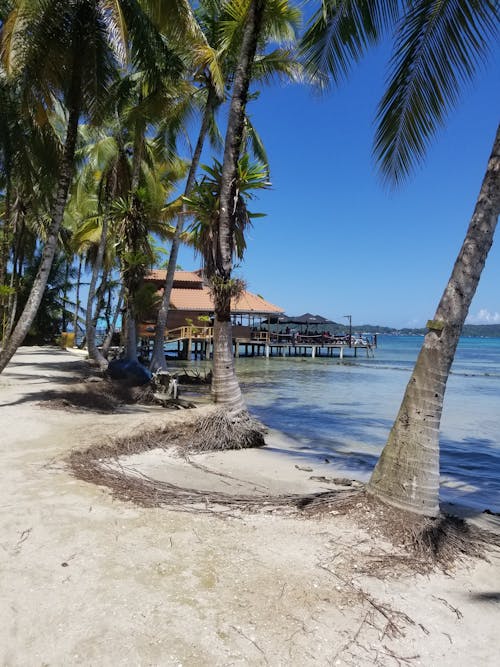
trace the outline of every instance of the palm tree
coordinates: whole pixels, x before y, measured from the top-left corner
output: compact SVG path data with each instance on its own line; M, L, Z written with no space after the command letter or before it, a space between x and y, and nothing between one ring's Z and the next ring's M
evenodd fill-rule
M3 370L27 334L41 301L57 246L59 232L72 179L79 118L82 112L94 113L100 99L105 90L117 61L112 46L116 39L116 26L120 25L115 12L103 12L99 2L88 0L55 1L49 4L40 0L25 2L20 0L7 21L21 26L20 30L4 33L4 37L11 37L11 43L3 45L4 53L11 57L22 50L25 54L19 71L28 84L23 92L28 100L35 100L41 109L48 108L53 104L52 96L48 91L53 89L60 91L62 100L68 112L68 118L56 191L51 208L51 222L47 238L42 253L38 272L24 309L12 334L0 354L0 372Z
M120 61L124 62L130 46L134 64L144 64L149 71L161 68L169 51L138 4L113 0L54 0L49 3L44 0L17 0L4 26L2 51L8 74L15 75L25 84L22 90L25 107L34 109L43 122L54 103L54 94L67 110L68 116L56 190L50 210L51 225L42 253L39 271L29 298L14 331L0 354L0 373L25 337L41 300L57 245L59 232L72 179L79 118L84 113L93 119L97 116L110 83L115 76ZM182 63L177 58L179 70Z
M76 176L65 211L63 222L63 228L69 231L69 238L65 244L69 255L77 258L77 267L75 291L75 308L72 320L72 327L75 334L75 344L77 343L78 333L81 328L80 319L81 313L86 311L81 304L81 294L82 278L85 256L90 244L82 233L88 218L97 215L98 199L93 183L88 177L88 170L82 167Z
M379 108L375 151L383 176L397 185L423 157L430 139L457 102L462 84L471 80L490 47L498 38L500 15L498 3L488 0L481 2L422 0L402 3L395 1L337 3L332 1L325 3L328 9L314 20L304 39L305 59L319 72L325 67L336 82L346 73L353 59L358 59L370 44L380 37L384 28L396 22L394 52L391 62L391 80ZM447 380L463 326L492 242L500 210L500 131L499 127L473 214L461 249L433 319L428 322L428 331L387 442L368 485L369 493L392 506L425 516L436 516L439 511L439 428Z
M9 297L3 301L1 320L10 323L4 329L2 337L3 342L7 339L14 323L16 314L17 289L23 264L22 258L27 256L25 250L27 242L32 243L33 237L29 229L46 210L49 194L54 188L57 161L59 157L57 137L50 122L39 127L34 117L24 112L20 94L21 88L18 82L8 80L3 66L0 62L0 106L2 110L0 117L0 187L2 191L2 208L0 212L0 286L9 292ZM9 264L11 269L9 274L8 269Z
M237 199L238 168L243 141L246 105L253 64L263 21L266 0L250 0L241 40L241 46L235 73L226 131L224 153L221 172L219 217L217 225L217 247L214 259L212 286L215 313L214 330L214 351L212 392L215 402L220 404L231 433L231 446L235 448L263 445L263 435L250 418L245 406L234 368L232 349L232 334L230 312L232 295L237 295L242 285L232 279L232 275L237 209L234 204Z
M113 136L104 130L81 125L80 132L82 146L78 149L78 157L82 164L76 179L67 208L66 217L71 214L76 219L73 243L80 253L86 254L88 264L92 265L85 314L85 339L90 359L94 361L102 368L107 367L107 362L96 345L96 325L98 318L98 308L94 309L99 275L104 264L100 292L104 292L110 267L113 262L114 256L109 247L108 228L109 209L115 197L124 196L128 193L130 185L130 172L128 160Z
M186 239L202 257L205 277L210 284L217 271L219 248L219 225L220 195L222 175L222 164L215 159L211 167L203 165L204 176L194 189L190 197L183 197L187 213L195 219L185 233ZM269 188L267 163L251 162L247 152L239 160L236 180L237 198L235 209L233 242L232 255L239 261L243 260L246 247L246 232L253 219L263 215L250 212L247 207L248 201L254 198L254 191Z
M220 141L215 116L231 89L239 50L242 31L247 17L248 2L236 2L232 0L202 0L196 12L201 35L197 41L202 44L205 38L207 49L213 48L212 57L198 68L195 77L203 107L200 129L193 153L183 195L188 198L195 185L195 180L207 134L215 145ZM268 0L259 36L259 52L255 55L252 67L252 81L267 81L277 76L285 79L297 78L299 66L290 49L278 48L265 51L270 42L290 42L295 39L297 27L300 21L300 11L289 3ZM170 251L161 306L158 312L151 364L151 369L166 368L164 341L170 299L183 229L187 212L184 208L177 220L176 229ZM247 116L245 120L245 142L249 143L258 159L267 163L267 157L259 138Z
M63 252L58 252L55 257L50 270L46 288L43 295L39 309L27 335L27 339L30 344L52 344L65 328L64 321L69 319L74 305L68 298L68 293L71 288L76 271L73 266L68 267L67 255ZM33 255L28 263L22 280L19 298L22 304L29 294L37 272L38 257Z

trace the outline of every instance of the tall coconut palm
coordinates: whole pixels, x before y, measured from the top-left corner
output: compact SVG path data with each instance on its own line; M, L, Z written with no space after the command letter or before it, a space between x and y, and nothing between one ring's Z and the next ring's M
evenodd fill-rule
M97 291L97 285L101 269L106 265L102 278L102 284L106 281L112 259L106 258L106 251L109 247L108 228L109 209L115 197L126 196L130 187L130 171L128 161L116 138L105 129L80 126L81 141L78 156L82 163L74 185L68 205L67 215L71 212L77 219L77 227L73 238L74 244L87 258L87 264L91 264L91 271L85 315L85 336L89 357L104 369L108 364L96 345L96 328L97 318L94 307ZM106 288L104 283L100 292Z
M433 135L457 102L462 85L472 79L491 46L498 39L500 12L499 3L488 0L473 2L466 0L418 0L410 2L383 1L370 3L362 0L342 3L324 0L328 10L316 18L305 37L304 48L307 60L320 70L324 67L336 81L346 73L351 63L365 52L370 42L377 41L384 28L396 21L394 52L391 62L391 80L379 108L375 151L382 173L390 182L398 184L423 157ZM467 233L450 277L433 318L428 323L428 331L390 435L368 485L369 493L388 504L420 515L435 516L439 513L439 428L447 380L463 326L492 242L500 210L500 128L497 128L492 151Z
M99 290L104 298L106 278L114 261L121 263L121 270L128 276L131 271L125 269L127 262L124 258L134 244L143 244L146 249L142 256L147 258L147 266L152 256L148 234L153 232L164 238L171 235L171 228L163 219L161 209L168 194L178 179L183 177L186 168L184 163L168 152L158 137L152 139L144 137L141 127L141 145L139 159L133 151L137 144L134 133L136 126L135 117L139 112L135 103L129 98L125 109L116 115L116 121L96 130L87 126L80 127L83 143L79 154L83 162L73 197L82 190L94 197L96 204L95 211L89 211L74 239L81 247L89 249L88 258L92 268L89 289L86 317L86 340L90 358L103 368L107 367L107 360L95 343L95 331L101 299L97 299L97 308L93 306ZM131 236L132 230L122 224L126 217L124 212L127 207L133 208L132 174L135 167L141 188L147 196L149 213L142 225L132 228L142 237L132 241ZM145 97L140 104L145 118L149 118L151 110ZM101 288L97 289L100 272L102 267ZM130 326L135 329L135 324L129 314ZM127 239L123 240L120 232L126 231ZM122 87L127 87L127 80L121 80ZM129 347L132 355L135 346L133 342ZM154 124L148 123L148 133ZM164 115L164 108L160 103L160 108ZM134 166L138 160L140 168ZM72 208L73 198L69 201Z
M2 192L2 210L0 214L0 286L9 287L10 297L5 303L3 314L10 323L4 332L3 339L7 338L16 314L15 309L19 271L19 259L23 254L23 246L29 235L23 233L25 229L25 221L32 220L45 211L49 195L53 190L56 174L56 167L59 156L57 139L51 124L38 125L34 117L24 112L20 94L21 88L18 82L8 80L3 66L0 61L0 107L3 111L0 115L0 188ZM10 275L6 274L9 263L11 267Z
M4 31L4 37L10 37L10 44L3 44L4 55L11 57L13 71L17 70L28 83L24 93L27 99L36 100L41 109L53 105L52 90L58 91L68 112L68 119L56 191L51 209L51 225L42 253L39 269L25 307L10 338L5 345L0 356L0 372L4 369L29 330L41 301L57 246L59 232L72 179L79 118L82 112L94 113L100 97L104 93L116 64L116 57L113 47L116 42L116 28L121 22L110 5L108 12L96 1L77 0L46 2L39 0L19 1L7 21L11 25L16 24L16 30ZM14 62L13 55L17 57L20 52L21 62Z
M243 28L247 17L248 2L236 2L232 0L203 0L197 9L196 15L202 35L206 40L206 44L213 49L213 56L196 71L195 80L203 107L200 127L183 193L188 198L194 187L196 176L207 134L215 145L218 141L218 131L215 122L215 114L230 93L236 66ZM294 41L301 16L300 11L288 2L269 0L267 4L259 36L259 52L255 55L252 67L252 80L263 82L279 77L291 79L298 77L299 67L291 49L278 47L270 51L269 46L272 42L281 44ZM176 229L170 251L161 306L158 312L151 364L152 369L165 368L164 341L170 299L183 229L187 211L183 210L177 220ZM245 123L246 140L250 143L253 151L260 160L268 162L261 142L247 116Z
M128 89L127 102L120 114L121 121L132 139L132 148L130 198L131 209L135 207L134 200L142 178L147 175L143 171L143 165L147 162L149 149L150 164L159 158L164 160L171 158L176 162L176 157L169 154L171 150L170 137L174 127L178 127L190 108L190 95L192 91L188 83L169 71L164 66L155 77L150 73L136 72L134 76L125 78L125 84ZM131 359L136 357L136 344L135 340L136 324L135 320L136 310L132 304L133 294L130 290L125 289L125 321L127 328L127 341L126 349L127 357ZM153 142L148 142L146 135L158 130L158 124L161 119L164 126ZM148 185L155 187L160 184L150 177ZM132 79L131 84L127 85L127 79ZM159 167L158 160L154 166Z
M241 46L236 67L226 130L223 162L221 172L219 217L217 227L217 249L213 271L212 286L215 313L214 330L214 350L212 391L215 402L221 404L225 416L232 428L232 446L236 448L263 445L262 435L249 418L235 372L232 350L231 305L231 296L239 291L240 286L232 277L237 208L233 205L237 198L238 166L243 143L245 112L253 64L263 21L266 0L250 0L241 40Z
M58 252L51 267L46 289L43 295L40 307L28 333L27 338L30 344L42 344L53 343L57 337L65 329L65 323L70 317L74 304L68 297L75 274L75 268L68 265L66 254L62 252ZM26 269L21 282L20 301L22 305L30 290L32 283L36 276L38 259L36 255L29 259Z
M39 270L28 301L12 335L0 355L0 373L24 338L40 302L57 245L58 235L73 175L78 123L82 113L95 117L119 63L124 61L130 45L134 62L146 62L149 66L158 67L166 51L165 43L153 29L151 23L138 4L116 0L17 0L4 26L2 51L8 72L18 76L24 84L23 91L26 108L33 107L43 121L56 96L68 111L68 117L57 185L51 208L51 226L42 253Z

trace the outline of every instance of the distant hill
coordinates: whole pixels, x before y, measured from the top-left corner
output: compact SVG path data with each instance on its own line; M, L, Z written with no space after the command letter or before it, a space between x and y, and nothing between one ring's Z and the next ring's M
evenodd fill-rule
M397 329L394 327L385 327L378 324L353 324L352 329L353 333L363 332L367 333L386 334L397 336L425 336L427 330L424 326L420 329L411 329L406 327L402 329ZM462 336L469 338L500 338L500 324L466 324L463 329ZM329 331L332 333L341 333L345 334L349 333L349 325L342 322L328 322L325 324L319 324L311 323L310 327L317 331Z
M427 328L405 328L399 329L391 327L369 324L353 324L352 329L353 332L365 332L394 335L426 335ZM479 325L465 324L461 335L467 337L472 337L495 338L500 337L500 324L484 325ZM333 322L333 326L326 325L326 328L331 328L336 332L348 333L349 327L342 323Z
M500 337L500 324L494 324L492 325L465 325L462 334L463 336L472 337Z

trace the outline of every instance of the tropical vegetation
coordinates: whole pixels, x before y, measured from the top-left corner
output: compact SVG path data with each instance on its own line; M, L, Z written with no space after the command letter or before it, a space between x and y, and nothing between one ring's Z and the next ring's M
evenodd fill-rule
M311 0L313 15L299 39L300 5L286 0L212 0L165 2L155 0L2 0L0 4L1 42L0 95L0 274L1 372L28 335L38 335L46 314L52 322L43 324L45 334L61 332L72 320L74 329L84 329L90 357L104 368L108 362L96 342L95 327L104 317L109 325L105 349L120 315L123 347L129 360L137 357L136 327L142 306L151 296L140 292L144 273L156 263L154 247L157 240L173 239L151 366L164 368L163 339L179 244L190 237L202 255L215 303L213 397L243 434L234 433L235 446L263 441L249 419L234 370L231 348L230 306L242 283L233 276L234 258L242 258L250 215L246 207L251 190L266 187L269 169L266 153L246 110L251 90L275 77L305 79L323 87L343 81L355 63L384 38L393 40L389 82L378 111L374 153L385 181L400 186L423 157L437 130L457 104L463 84L472 79L498 37L500 5L493 0ZM391 505L428 516L438 514L439 428L447 379L461 332L491 245L500 209L500 130L496 137L471 222L451 276L426 333L423 346L385 448L368 486L369 493ZM179 154L180 143L198 125L193 151L187 163ZM200 172L202 151L208 151L208 137L213 155L203 177ZM228 118L223 138L218 128L217 114L223 108ZM87 303L82 304L82 275L89 283ZM77 278L76 290L68 291L68 283ZM195 219L186 236L185 220Z

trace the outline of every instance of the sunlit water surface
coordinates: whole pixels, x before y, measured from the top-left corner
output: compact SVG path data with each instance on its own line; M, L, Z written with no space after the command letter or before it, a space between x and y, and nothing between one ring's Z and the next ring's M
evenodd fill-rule
M357 359L241 358L236 361L237 373L249 408L269 427L282 431L290 439L292 452L297 458L327 460L359 479L368 479L384 444L396 414L423 339L419 337L379 336L379 346L373 359L364 358L364 351ZM500 512L500 339L463 338L460 342L448 384L441 427L441 466L442 482L441 495L443 500L462 503L475 508ZM325 463L325 475L329 472Z

